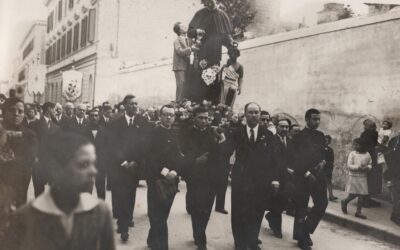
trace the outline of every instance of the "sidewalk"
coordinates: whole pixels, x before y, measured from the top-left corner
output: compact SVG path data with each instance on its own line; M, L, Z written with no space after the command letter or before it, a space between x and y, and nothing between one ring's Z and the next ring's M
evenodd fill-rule
M348 215L342 214L340 201L348 196L344 191L334 190L334 195L338 197L338 200L329 203L325 215L323 219L325 220L356 231L362 234L368 235L395 245L400 245L400 226L396 225L390 220L390 216L392 209L392 205L386 201L379 200L381 203L381 207L371 208L363 208L362 213L367 216L367 220L356 218L354 215L356 211L356 199L348 204Z

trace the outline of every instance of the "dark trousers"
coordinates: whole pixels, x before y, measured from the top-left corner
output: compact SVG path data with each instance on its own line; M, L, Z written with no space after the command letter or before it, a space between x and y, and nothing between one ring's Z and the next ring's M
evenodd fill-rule
M267 220L271 229L276 230L281 232L282 228L282 214L285 209L285 207L287 203L287 194L282 191L284 190L282 190L271 196L271 198L268 202L267 206L268 208L268 212L265 217Z
M117 226L121 232L128 232L129 228L129 225L133 218L134 206L135 206L136 192L138 181L133 179L132 182L117 182L113 183L112 188L112 196L113 214L117 221Z
M400 180L396 180L392 181L392 190L393 204L393 208L391 216L391 220L399 225L400 225Z
M99 168L98 170L98 174L96 176L95 184L98 198L105 200L106 194L106 174L104 170Z
M219 175L219 180L216 187L216 204L215 206L216 210L224 210L225 208L225 201L226 193L228 185L229 176L230 168L228 167L224 167L224 168Z
M296 240L304 240L305 235L314 233L314 232L318 225L324 214L328 204L327 193L327 187L325 178L321 177L317 177L317 182L310 184L305 177L295 177L294 181L296 189L295 206L295 219L293 233L293 238ZM312 207L310 212L308 212L309 198L312 198L314 206Z
M208 180L204 180L204 182L192 183L189 184L190 188L188 194L190 198L191 214L193 234L194 240L197 245L203 245L207 243L206 230L211 213L215 197L215 188L206 181Z
M41 195L45 190L45 186L47 182L44 173L46 168L42 165L39 164L34 166L32 172L32 180L34 188L34 193L35 197L37 197Z
M164 201L160 199L157 193L154 181L148 181L148 213L150 224L150 229L148 235L147 242L152 250L168 250L168 227L167 222L174 199L175 196L171 197L171 199Z
M187 213L191 214L193 205L193 199L192 195L193 197L191 190L191 183L188 181L186 181L186 189L187 187L185 199L186 205L186 209Z
M252 188L250 189L246 187L240 182L232 181L232 208L231 219L232 229L235 245L236 248L243 249L256 247L258 244L258 238L265 209L265 193L262 189Z

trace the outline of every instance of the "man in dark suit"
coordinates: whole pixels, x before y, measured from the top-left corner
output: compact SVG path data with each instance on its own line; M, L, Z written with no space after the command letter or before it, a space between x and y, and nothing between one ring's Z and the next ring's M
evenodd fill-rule
M99 122L100 125L106 128L108 128L110 123L112 119L112 107L108 102L104 102L101 109L101 114Z
M59 133L61 129L53 122L54 118L54 113L55 103L47 102L42 105L43 115L40 120L36 121L33 127L38 137L39 145L38 150L38 154L39 162L35 167L33 171L32 177L34 188L35 197L37 197L44 192L45 186L48 181L49 167L51 167L49 164L49 155L48 155L51 137Z
M194 126L189 127L183 136L184 143L182 148L187 161L187 167L185 177L188 187L188 193L193 232L194 240L199 249L206 249L207 240L206 235L206 230L211 213L215 197L216 191L218 160L220 149L221 138L209 125L208 121L209 117L208 111L205 108L199 107L193 111L194 121Z
M122 241L127 241L129 237L128 231L129 226L133 226L133 215L135 202L136 190L141 175L146 149L146 128L142 119L138 114L138 105L135 96L131 95L126 95L123 102L126 111L124 115L112 121L110 125L110 154L111 160L110 164L109 179L111 181L113 213L115 218L117 219L118 231L121 235Z
M328 204L327 195L327 187L324 169L326 164L325 155L325 148L326 144L324 134L316 129L319 127L321 117L319 111L315 109L310 109L305 113L306 127L300 131L294 139L295 160L294 177L294 181L297 193L295 200L295 212L294 233L293 238L298 241L298 246L302 249L310 249L313 244L310 236L315 230L324 214ZM308 204L310 196L313 200L314 205L309 213L308 211Z
M12 202L18 207L26 203L27 199L27 193L31 176L31 169L37 159L37 138L35 133L31 130L23 126L22 123L24 116L24 103L20 99L13 97L6 100L2 107L2 113L4 118L2 125L7 133L7 142L15 156L15 161L11 168L7 172L3 169L6 180L0 180L1 181L8 182L13 187L15 196L12 198Z
M106 178L107 168L109 163L108 150L107 151L108 145L108 136L107 131L104 127L99 124L100 114L99 116L99 111L97 108L93 108L93 109L89 111L89 123L86 129L85 136L95 145L97 158L97 170L98 172L96 176L95 184L98 197L104 200L106 196Z
M60 128L60 129L64 130L67 128L69 121L70 123L71 118L70 118L66 115L63 113L63 109L61 104L60 103L56 103L55 106L55 116L54 123L58 125Z
M65 129L68 132L75 133L84 136L85 134L85 132L89 123L85 116L87 107L83 104L79 104L76 109L76 113L74 117L69 120L68 124Z
M260 249L258 238L262 220L265 209L270 197L278 190L280 185L278 171L274 158L273 141L273 134L264 127L259 126L261 109L259 105L255 103L248 103L245 107L245 113L247 124L239 128L233 135L232 144L236 159L232 171L232 229L235 245L235 249L240 250L250 249L253 250Z
M293 142L288 136L289 129L291 124L290 120L286 119L279 119L277 126L277 133L274 137L273 142L273 146L276 158L277 166L279 167L279 171L281 182L280 187L278 191L272 198L268 208L269 212L265 216L273 233L275 237L282 238L282 213L287 205L287 201L290 195L290 194L294 192L293 185L291 180L293 173Z
M171 127L175 119L175 112L173 106L169 105L165 105L160 110L160 124L151 131L148 155L147 175L148 191L148 212L150 224L150 230L148 235L147 242L151 249L156 250L168 250L168 230L167 221L174 199L178 186L179 181L178 176L182 175L184 158L180 148L177 131ZM166 192L165 197L160 193Z

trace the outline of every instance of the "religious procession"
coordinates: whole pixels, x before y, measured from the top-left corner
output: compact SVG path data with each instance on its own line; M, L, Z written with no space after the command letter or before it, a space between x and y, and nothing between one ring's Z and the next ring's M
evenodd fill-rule
M247 79L247 64L241 61L242 41L235 39L235 23L215 0L201 0L201 8L194 13L188 25L180 20L170 23L170 32L174 34L172 65L175 99L155 105L142 105L140 96L133 91L127 91L118 103L105 99L93 105L75 98L85 90L76 87L76 82L72 79L62 101L27 102L11 91L9 96L1 95L0 155L0 250L149 249L153 250L182 249L224 249L247 250L270 249L335 249L341 246L353 249L391 249L398 249L396 230L400 231L400 137L396 129L396 119L361 116L359 123L363 130L346 139L348 144L337 149L337 141L348 134L335 134L323 130L329 122L326 110L314 105L300 107L301 115L273 110L248 96L242 97L250 83ZM374 238L360 228L377 220L394 229L387 241ZM338 190L334 175L342 171L344 190ZM332 213L345 224L354 224L355 229L333 224ZM184 223L188 223L189 227L182 229ZM65 7L72 3L65 0ZM281 102L289 101L281 96ZM385 192L391 197L385 200Z

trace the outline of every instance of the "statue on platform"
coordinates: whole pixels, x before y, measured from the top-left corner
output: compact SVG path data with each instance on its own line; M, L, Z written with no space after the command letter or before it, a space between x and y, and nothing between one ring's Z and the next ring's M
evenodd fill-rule
M189 96L191 100L200 103L204 100L208 100L217 105L220 101L221 89L218 76L220 71L220 64L222 52L222 46L228 48L237 47L237 43L233 39L231 35L232 31L232 25L227 14L218 8L215 0L201 0L204 8L198 11L189 24L188 37L195 40L195 45L192 47L194 58L189 81Z

